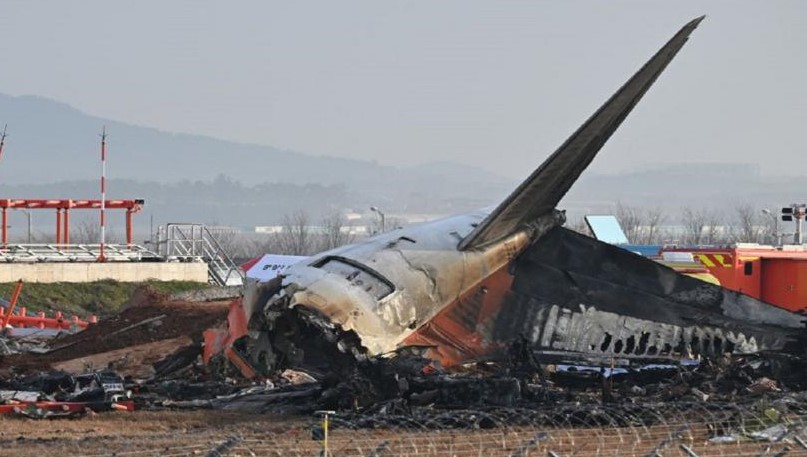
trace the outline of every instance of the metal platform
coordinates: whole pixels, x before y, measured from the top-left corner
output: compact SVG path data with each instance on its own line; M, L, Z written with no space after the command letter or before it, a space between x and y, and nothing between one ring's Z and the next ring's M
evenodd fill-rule
M4 248L0 248L0 262L17 263L52 262L97 262L100 254L100 244L73 244L67 245L45 244L10 244ZM107 262L128 262L161 261L165 260L159 255L140 245L114 244L106 244L104 254Z
M205 262L208 266L208 279L211 284L222 286L239 286L243 284L244 275L240 268L236 265L214 235L204 224L169 224L160 228L156 242L151 244L158 252L153 251L143 246L134 244L104 244L104 257L106 262ZM55 243L53 244L16 244L0 245L0 263L14 263L27 264L53 262L63 262L86 263L98 262L101 253L99 244L73 244Z

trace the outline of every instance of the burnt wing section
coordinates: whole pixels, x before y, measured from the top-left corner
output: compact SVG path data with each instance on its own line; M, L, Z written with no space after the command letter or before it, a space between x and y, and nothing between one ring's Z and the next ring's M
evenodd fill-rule
M620 248L590 238L557 226L527 249L513 264L514 283L504 306L495 318L494 341L508 341L519 335L525 335L537 349L615 355L655 356L676 355L718 355L726 352L747 353L766 351L782 351L800 355L804 352L805 331L803 317L744 295L680 274L669 268Z

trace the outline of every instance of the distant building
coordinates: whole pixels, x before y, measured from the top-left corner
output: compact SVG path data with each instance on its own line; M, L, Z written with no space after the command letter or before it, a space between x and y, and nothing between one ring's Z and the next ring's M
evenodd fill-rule
M283 232L284 227L280 225L274 225L272 226L256 226L254 230L255 233L264 234L278 234Z
M370 230L368 226L360 225L348 225L346 226L340 227L340 232L344 234L351 234L357 236L361 236L369 234ZM256 226L254 229L254 233L261 234L282 234L285 230L285 226L279 225L274 225L272 226ZM324 235L328 233L328 228L320 225L305 226L308 232L315 235Z

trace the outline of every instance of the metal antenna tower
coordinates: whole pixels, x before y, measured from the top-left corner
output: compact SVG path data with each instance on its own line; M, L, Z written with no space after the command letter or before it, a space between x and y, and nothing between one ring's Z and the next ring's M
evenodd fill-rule
M2 158L2 156L4 145L5 140L7 136L7 124L5 124L3 130L1 135L0 133L0 158Z

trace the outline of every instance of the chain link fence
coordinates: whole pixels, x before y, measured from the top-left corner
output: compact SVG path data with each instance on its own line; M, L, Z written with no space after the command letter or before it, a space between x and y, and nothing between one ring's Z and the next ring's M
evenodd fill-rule
M807 403L798 398L781 398L772 402L762 398L751 404L680 403L583 405L579 404L559 404L537 409L504 408L469 410L439 410L422 409L403 414L375 413L331 416L327 434L320 419L273 425L246 422L219 427L151 435L148 439L107 437L80 440L63 447L68 455L165 456L199 455L204 456L481 456L782 456L807 455ZM54 450L48 443L42 443L42 450ZM13 452L13 446L5 449L16 456L25 454Z

